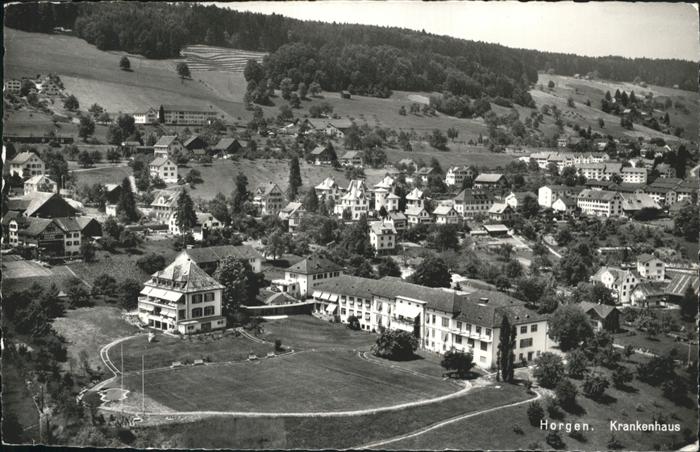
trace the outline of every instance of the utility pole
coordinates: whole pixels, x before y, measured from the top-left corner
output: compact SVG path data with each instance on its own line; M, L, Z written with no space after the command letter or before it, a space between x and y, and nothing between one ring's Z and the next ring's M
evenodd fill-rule
M123 416L123 411L124 389L124 373L123 352L123 343L121 343L120 346L121 365L120 372L120 383L121 387L119 388L121 389L120 394L120 410Z
M145 416L145 385L144 364L144 356L142 353L142 374L141 372L142 378L142 416L146 417Z

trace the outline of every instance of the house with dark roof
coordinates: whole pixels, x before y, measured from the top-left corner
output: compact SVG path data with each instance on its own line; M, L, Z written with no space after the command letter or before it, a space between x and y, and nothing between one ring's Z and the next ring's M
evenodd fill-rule
M210 275L214 273L219 264L224 258L231 257L248 263L251 267L253 271L257 273L261 272L261 267L263 255L252 247L247 245L233 246L235 245L222 245L215 246L191 248L183 251L181 254L185 254Z
M482 173L477 176L474 181L473 187L477 189L486 189L505 188L508 184L507 178L503 174L493 173Z
M310 152L310 156L309 160L316 165L330 165L333 160L333 153L329 146L325 146L319 145Z
M614 297L621 304L629 304L632 290L638 285L642 278L636 270L624 269L619 267L609 266L603 266L593 275L589 278L593 282L599 282L609 289Z
M189 334L224 328L226 324L222 311L222 294L224 287L196 264L188 255L183 253L176 257L170 265L161 271L155 272L145 284L138 298L138 317L141 323L147 327L172 333Z
M360 151L346 151L339 159L339 161L342 166L351 166L361 168L363 167L363 163L362 154Z
M76 256L80 254L80 247L83 239L87 239L91 236L83 236L83 230L89 233L97 228L98 234L101 235L101 227L94 219L75 217L43 218L16 216L7 220L7 226L9 231L8 244L12 246L22 246L35 248L37 257L65 257Z
M465 219L470 220L478 216L488 216L488 212L495 202L494 196L490 193L485 191L469 189L465 189L454 198L454 209Z
M65 200L60 194L45 192L35 191L21 197L10 198L7 202L6 206L7 212L14 211L18 212L25 217L52 218L75 216L79 211Z
M615 306L593 303L584 301L584 302L579 303L579 306L589 318L596 331L604 330L613 333L619 331L620 325L620 311Z
M193 135L183 142L183 147L190 151L201 150L205 150L208 146L207 142L204 139L197 135Z
M167 158L177 152L181 152L184 148L182 144L176 135L165 135L160 137L158 141L153 145L154 153L154 157L163 157Z
M484 290L466 292L443 288L431 288L410 283L400 278L386 277L379 280L343 275L330 281L323 282L314 288L312 295L316 303L314 309L318 316L347 323L351 315L359 320L361 328L367 331L400 330L418 334L421 348L441 354L453 349L472 353L476 364L485 369L489 369L496 365L501 325L505 316L516 331L516 357L521 361L531 361L554 345L547 335L547 316L530 309L521 301L499 292Z
M52 193L58 193L58 184L47 176L43 175L37 175L30 178L24 182L24 194L27 195L31 193L36 191Z
M331 261L318 255L312 255L307 258L291 266L285 270L285 276L284 280L298 285L298 293L301 298L306 298L314 289L314 287L322 282L328 281L338 277L343 274L343 268ZM275 281L273 281L273 286L275 285Z
M637 285L631 294L630 300L630 304L634 306L647 308L652 307L661 307L666 306L666 290L668 283L664 281L643 281Z
M302 203L300 202L290 202L282 209L281 209L278 215L280 219L288 222L288 231L293 234L299 226L303 218L307 213Z
M211 152L216 155L222 155L222 156L235 153L240 151L244 148L237 139L229 137L224 137L219 140L215 145L211 147Z
M164 123L168 124L187 125L205 125L216 119L221 113L212 105L181 105L165 104L162 105L164 113Z

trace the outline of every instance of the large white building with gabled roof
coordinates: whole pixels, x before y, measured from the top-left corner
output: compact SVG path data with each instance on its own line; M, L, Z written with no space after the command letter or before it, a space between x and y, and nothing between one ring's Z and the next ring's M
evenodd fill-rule
M224 328L227 322L222 314L222 294L224 287L197 265L187 254L182 253L168 267L153 274L150 280L145 283L138 299L138 317L142 324L152 328L173 333L188 334Z

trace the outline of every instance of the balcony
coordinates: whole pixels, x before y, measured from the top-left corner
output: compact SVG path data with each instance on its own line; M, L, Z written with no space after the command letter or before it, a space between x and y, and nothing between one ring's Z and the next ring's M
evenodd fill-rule
M155 298L146 296L141 296L137 298L139 303L143 302L151 304L161 307L176 309L178 308L178 304L174 302L169 301Z

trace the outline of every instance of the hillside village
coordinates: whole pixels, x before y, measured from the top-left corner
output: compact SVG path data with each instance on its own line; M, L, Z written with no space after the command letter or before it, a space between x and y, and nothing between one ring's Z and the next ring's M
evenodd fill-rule
M251 58L240 71L245 85L241 116L216 102L175 103L165 96L146 108L125 112L86 101L68 91L60 73L24 74L4 81L3 184L2 243L4 330L9 330L7 362L14 366L8 378L22 389L11 401L9 421L23 430L15 442L144 447L358 448L405 434L399 417L424 404L429 424L462 414L472 395L484 411L510 403L507 440L532 442L528 448L635 448L676 449L696 441L692 404L697 368L698 261L700 166L697 137L673 122L697 113L697 92L686 92L692 111L642 94L649 85L637 80L637 98L623 90L586 101L559 96L552 71L541 71L529 107L500 97L474 99L468 109L484 109L467 118L454 111L450 92L419 97L390 96L392 120L431 121L425 128L389 126L369 110L370 97L352 89L332 91L286 78L277 84L262 77L268 60ZM348 411L386 409L396 434L326 439L283 440L270 431L270 419L281 413ZM672 418L684 427L652 444L642 436L603 434L585 447L578 436L540 432L539 422L546 418L605 424L605 416L636 410L649 422ZM197 436L201 412L258 413L245 419L273 440L265 444L234 427L236 443ZM184 85L220 64L184 53L169 75ZM324 396L323 383L312 369L326 369L328 382L363 389L354 375L366 376L365 396ZM114 71L140 71L123 52L113 52ZM245 374L251 386L244 389L221 372L226 364ZM298 395L275 395L286 374L300 387ZM360 430L376 421L372 413L353 414ZM178 390L156 383L175 374ZM619 117L619 125L604 124L603 114ZM570 81L605 80L576 74ZM596 104L594 116L578 114ZM170 441L169 428L184 428ZM29 401L31 414L19 414ZM488 447L462 442L459 447Z

